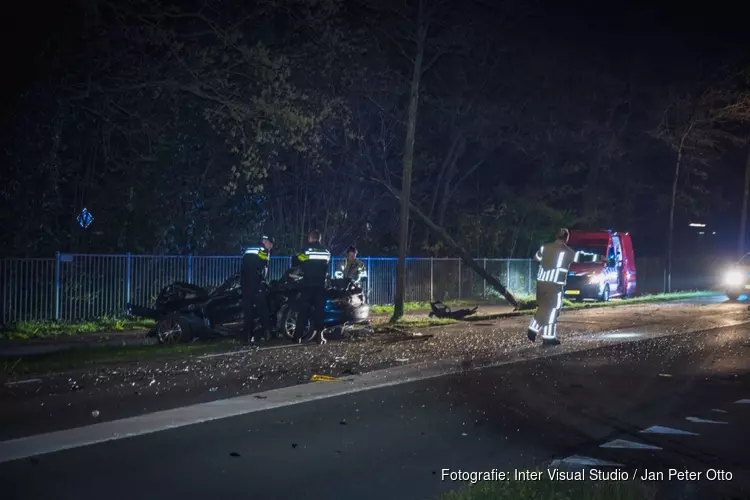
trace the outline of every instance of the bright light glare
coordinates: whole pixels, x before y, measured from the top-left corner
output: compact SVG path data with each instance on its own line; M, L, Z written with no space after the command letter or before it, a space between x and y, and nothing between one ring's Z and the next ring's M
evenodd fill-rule
M706 226L706 224L700 223L690 223L689 225L690 227L701 228L705 228Z
M591 275L589 278L589 283L594 284L598 284L602 282L603 278L603 276L598 274L594 275Z
M608 339L614 339L633 338L637 338L642 336L642 334L636 333L612 333L610 334L603 334L602 333L601 338Z
M727 271L724 277L724 285L731 285L735 286L743 284L744 280L743 273L737 270L731 270Z
M618 333L605 333L595 334L588 336L581 337L584 339L591 341L623 340L628 339L634 339L643 337L644 335L640 333L628 332L622 332Z

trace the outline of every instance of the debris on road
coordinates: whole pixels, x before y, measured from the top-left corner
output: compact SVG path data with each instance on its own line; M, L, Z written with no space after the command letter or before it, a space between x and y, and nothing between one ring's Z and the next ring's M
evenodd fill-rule
M99 416L100 412L97 410L95 410L91 412L92 417L97 418Z
M43 381L40 379L36 378L34 379L29 379L17 381L6 382L5 385L8 387L19 385L34 383L40 383Z
M319 375L315 374L317 375L312 375L311 380L312 381L340 381L341 379L329 376L323 375Z

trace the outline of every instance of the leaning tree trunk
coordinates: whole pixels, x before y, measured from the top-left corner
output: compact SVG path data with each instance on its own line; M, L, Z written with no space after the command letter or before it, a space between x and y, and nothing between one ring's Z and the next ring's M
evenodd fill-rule
M405 268L408 249L409 233L409 209L415 136L419 98L419 89L422 71L422 65L427 32L424 16L424 3L420 0L417 27L417 43L410 92L406 138L402 163L403 167L402 182L402 194L400 212L400 224L399 255L396 272L396 285L394 307L394 313L390 322L394 322L404 316L405 287L406 275Z
M744 184L744 192L741 213L741 219L738 243L738 259L742 257L745 253L746 235L747 218L748 198L750 198L750 150L746 160L746 166Z
M493 276L489 273L473 259L469 253L462 247L447 233L445 229L436 224L416 206L410 202L409 207L412 212L429 227L432 232L440 236L449 246L453 248L465 264L469 267L500 293L507 301L517 309L519 309L521 305L513 294ZM403 203L403 197L396 189L389 185L385 187L398 199Z

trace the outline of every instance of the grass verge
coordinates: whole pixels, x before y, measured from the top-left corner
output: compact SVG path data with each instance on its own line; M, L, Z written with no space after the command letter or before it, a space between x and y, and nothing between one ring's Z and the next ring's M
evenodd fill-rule
M34 321L20 322L0 332L0 339L13 340L50 339L67 336L86 334L105 333L131 331L147 331L154 325L154 321L149 319L135 319L111 317L103 317L87 321L72 323L49 321Z
M238 344L234 339L209 343L182 344L168 345L148 345L101 347L94 349L72 349L45 354L12 358L5 358L0 361L0 376L7 378L13 376L19 376L86 369L95 366L117 365L129 363L166 360L183 357L187 355L199 355L225 351Z
M485 305L489 305L508 304L503 300L478 300L473 301L465 300L450 300L442 302L453 309L457 308L470 307ZM430 311L430 302L404 302L404 312L415 311ZM394 305L373 305L369 307L372 314L393 314L394 310Z
M466 488L443 495L438 500L652 500L656 498L656 488L649 484L639 481L572 481L550 480L545 472L543 479L534 481L518 481L514 480L504 481L481 482Z

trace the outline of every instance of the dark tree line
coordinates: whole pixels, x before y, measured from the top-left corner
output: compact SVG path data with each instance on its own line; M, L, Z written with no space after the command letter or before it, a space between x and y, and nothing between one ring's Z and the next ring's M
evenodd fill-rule
M559 226L630 229L646 243L666 234L672 205L677 218L702 214L743 195L720 191L728 170L742 183L744 162L727 161L727 153L746 147L746 82L739 59L668 78L654 73L651 63L638 57L616 61L598 48L540 36L529 31L541 14L522 2L470 2L457 5L436 0L388 1L293 0L220 3L88 0L78 4L77 25L55 43L53 63L19 98L8 122L0 183L0 214L5 256L48 256L57 251L103 252L231 253L263 231L273 231L283 253L300 244L306 229L319 227L334 252L356 243L364 254L397 255L403 212L390 187L401 193L407 183L410 202L472 255L525 258ZM406 227L406 247L410 255L455 255L442 234L413 216ZM96 217L85 230L75 220L84 206ZM404 183L404 166L410 165L411 182ZM675 155L680 157L681 172L675 176ZM413 137L413 155L404 153Z

